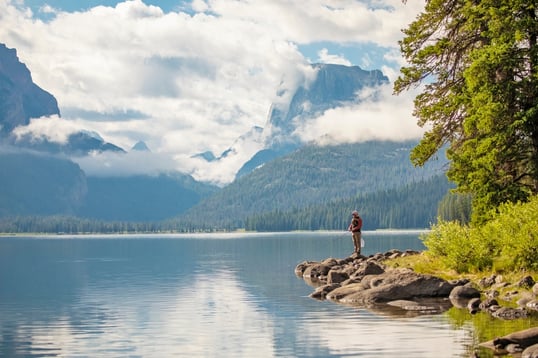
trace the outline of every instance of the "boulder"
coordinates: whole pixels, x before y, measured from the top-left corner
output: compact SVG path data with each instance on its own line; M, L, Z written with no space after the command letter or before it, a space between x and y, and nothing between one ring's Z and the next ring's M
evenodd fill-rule
M473 298L468 301L467 306L468 309L471 314L475 314L479 311L481 302L480 299L481 298Z
M384 269L381 265L374 261L367 261L359 264L359 266L355 271L352 276L355 277L363 277L369 275L377 275L382 273L386 271Z
M491 275L493 276L485 277L483 278L478 281L478 285L482 288L488 288L492 286L495 283L496 275Z
M314 263L309 265L308 265L304 271L302 276L305 277L310 277L310 278L314 277L318 277L322 275L327 275L330 269L330 267L325 265L321 263Z
M321 300L325 299L328 293L341 286L339 285L341 284L327 284L317 288L314 292L309 295L309 297Z
M501 307L491 313L493 317L499 318L507 320L512 320L521 318L525 318L529 316L528 311L524 309L520 308L502 307Z
M452 289L448 297L452 300L460 300L465 299L480 298L480 291L479 291L471 286L467 285L463 286L457 286Z
M348 279L349 279L349 274L344 271L331 269L328 273L327 276L327 284L333 284L338 283L338 284Z
M342 298L352 294L358 291L364 290L364 288L362 282L358 282L360 283L352 283L335 289L329 293L327 294L326 298L330 300L337 301L338 301Z
M484 311L489 311L491 307L497 306L499 305L497 300L493 298L487 298L479 304L479 308Z
M324 260L321 263L326 266L331 267L338 265L338 260L334 258L328 258Z
M538 311L538 301L537 299L533 299L527 302L526 302L525 306L526 308L534 311Z
M307 267L313 263L315 263L312 261L303 261L297 265L295 269L295 273L298 277L302 277L304 272Z
M534 279L530 276L526 276L521 279L521 280L517 282L516 286L518 287L525 288L532 288L535 284L535 283Z
M384 303L396 300L407 300L419 297L447 297L453 288L447 281L430 275L418 274L409 270L391 270L378 275L371 275L365 276L360 284L348 285L335 290L327 297L343 303L368 305L376 303ZM349 286L353 286L354 289L345 289Z
M449 298L453 305L458 308L468 308L471 313L476 313L469 309L468 305L469 301L476 298L479 299L481 295L479 291L468 284L462 286L457 286L452 289L449 295Z
M538 344L534 344L524 349L521 355L521 358L538 358Z
M532 346L538 344L538 327L534 327L520 331L519 331L500 337L494 339L480 344L480 346L488 348L493 350L495 354L506 354L512 352L523 351Z

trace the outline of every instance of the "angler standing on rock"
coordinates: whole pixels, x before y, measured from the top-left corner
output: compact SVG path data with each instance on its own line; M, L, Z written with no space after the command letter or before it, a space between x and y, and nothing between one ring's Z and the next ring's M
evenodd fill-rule
M360 254L361 248L361 237L362 219L359 215L359 214L356 210L352 212L352 219L350 224L347 230L352 232L352 236L354 247L354 253Z

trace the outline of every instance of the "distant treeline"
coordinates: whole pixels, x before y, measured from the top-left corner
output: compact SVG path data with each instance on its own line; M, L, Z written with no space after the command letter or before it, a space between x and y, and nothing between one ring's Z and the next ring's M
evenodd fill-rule
M333 230L346 230L351 211L357 209L364 218L364 230L392 228L426 228L436 221L439 202L443 210L461 216L456 209L449 209L450 204L461 205L459 201L447 200L446 196L451 186L444 175L439 175L429 179L406 185L397 189L392 189L356 196L352 198L335 200L322 205L313 205L302 208L285 211L276 210L250 216L244 221L232 221L224 226L217 226L205 217L196 222L177 219L153 222L106 221L65 216L23 216L0 219L0 232L9 233L51 233L55 234L92 233L147 233L231 231L244 228L249 231Z
M323 205L312 205L304 208L287 211L274 211L248 217L245 222L245 230L258 231L324 230L345 230L349 224L352 210L358 210L364 222L363 227L366 230L394 228L426 228L437 221L438 205L451 187L448 181L444 175L439 175L426 180L408 184L403 187L366 194L347 199L339 199Z

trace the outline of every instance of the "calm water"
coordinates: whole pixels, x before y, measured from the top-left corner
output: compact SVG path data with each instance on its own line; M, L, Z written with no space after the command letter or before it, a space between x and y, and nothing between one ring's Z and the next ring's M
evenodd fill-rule
M467 324L454 328L444 314L418 317L398 317L309 298L313 288L294 275L294 267L303 260L320 260L330 257L346 257L352 252L350 235L339 233L287 233L283 234L235 234L139 236L114 236L0 237L0 357L43 356L84 357L241 357L468 357L468 348L472 343L472 330ZM417 233L392 233L366 232L363 253L369 254L392 249L422 249Z

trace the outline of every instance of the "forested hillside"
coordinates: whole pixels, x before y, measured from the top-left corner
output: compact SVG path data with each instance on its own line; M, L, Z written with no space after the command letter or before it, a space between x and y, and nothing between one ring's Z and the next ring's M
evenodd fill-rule
M84 200L87 189L86 179L84 173L77 164L67 160L45 155L32 154L23 152L1 152L0 157L0 217L20 215L39 215L74 214Z
M363 219L363 228L367 230L397 228L427 228L436 221L437 205L451 187L445 175L441 174L422 181L411 183L396 189L383 190L378 192L358 195L351 198L338 200L288 211L282 211L278 210L262 214L249 216L245 221L245 229L253 231L280 231L303 230L346 230L350 220L352 211L357 209Z
M416 168L410 163L409 154L416 142L371 141L363 143L328 146L306 146L286 156L272 161L236 181L192 208L176 220L187 226L214 228L220 227L231 228L244 227L246 218L273 212L284 212L316 205L322 205L340 199L354 198L372 193L401 188L411 183L419 182L444 173L446 161L444 158L432 162L421 168Z
M171 173L154 176L144 175L121 177L87 177L88 194L83 204L76 214L80 217L91 219L98 219L106 221L118 221L144 222L157 221L171 217L185 211L203 197L209 196L219 188L197 182L190 176L178 173Z

